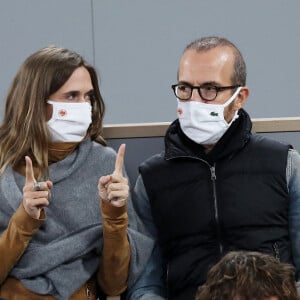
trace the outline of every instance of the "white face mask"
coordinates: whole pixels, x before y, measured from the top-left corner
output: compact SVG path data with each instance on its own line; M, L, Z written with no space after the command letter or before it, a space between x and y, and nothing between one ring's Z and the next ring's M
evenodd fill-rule
M225 104L220 105L218 104L208 104L196 101L190 101L184 102L177 99L178 103L178 107L177 111L180 124L182 130L190 139L199 144L207 145L211 145L216 143L223 135L230 126L234 120L238 118L237 110L231 122L228 124L224 118L224 108L228 106L236 97L242 88L240 86Z
M90 104L86 102L74 103L59 102L55 101L48 100L47 102L52 105L53 111L51 119L47 122L49 130L51 134L51 142L79 142L86 136L87 130L92 121L91 116L92 108Z

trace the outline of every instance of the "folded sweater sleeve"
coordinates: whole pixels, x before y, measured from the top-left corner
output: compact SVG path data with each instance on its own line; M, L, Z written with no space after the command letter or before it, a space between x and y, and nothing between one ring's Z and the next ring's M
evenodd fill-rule
M127 286L128 273L130 260L130 247L127 235L128 219L127 210L127 206L119 207L115 207L105 201L101 201L101 206L103 225L103 247L99 270L97 276L101 288L106 295L113 296L121 294L122 292L126 290Z
M28 245L33 235L37 232L39 228L43 223L45 219L45 213L42 209L41 219L34 219L27 214L22 204L21 204L11 218L7 228L3 232L0 237L0 262L1 260L0 268L0 285L4 282L8 275L11 270L18 261L24 252Z

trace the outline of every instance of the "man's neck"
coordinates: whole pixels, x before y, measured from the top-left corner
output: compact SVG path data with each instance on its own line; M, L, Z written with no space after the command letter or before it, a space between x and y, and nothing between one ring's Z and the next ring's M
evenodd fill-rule
M201 145L204 147L204 151L206 154L210 152L213 148L215 145L216 144L211 144L209 145Z

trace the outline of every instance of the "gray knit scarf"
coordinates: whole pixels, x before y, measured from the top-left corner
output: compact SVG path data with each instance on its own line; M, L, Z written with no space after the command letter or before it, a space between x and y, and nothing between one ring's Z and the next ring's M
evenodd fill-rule
M51 165L49 170L50 178L54 185L51 191L50 205L46 209L46 220L39 230L33 237L28 247L10 274L20 280L31 291L42 294L50 294L60 300L66 300L94 274L99 266L99 259L102 247L102 222L97 187L99 176L111 174L114 168L116 153L111 148L102 146L94 142L88 140L81 143L77 150L63 160ZM128 205L129 223L128 236L131 248L131 260L128 286L130 288L141 273L151 253L153 246L153 241L142 233L132 207L130 199ZM5 230L11 217L21 204L22 200L22 190L26 178L8 168L0 178L0 235Z

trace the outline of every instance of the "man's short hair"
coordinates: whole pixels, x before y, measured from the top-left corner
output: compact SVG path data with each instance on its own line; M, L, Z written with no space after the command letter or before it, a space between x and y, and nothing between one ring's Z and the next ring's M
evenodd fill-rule
M228 47L233 50L234 58L234 68L231 80L232 80L232 85L237 85L246 86L246 76L247 78L246 65L244 59L239 49L231 42L225 38L213 36L210 37L205 37L197 39L188 44L185 49L184 52L188 50L194 50L198 52L203 52L219 47Z

